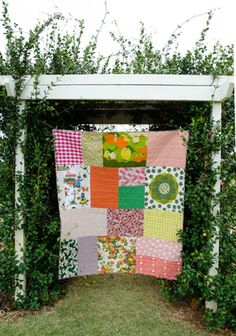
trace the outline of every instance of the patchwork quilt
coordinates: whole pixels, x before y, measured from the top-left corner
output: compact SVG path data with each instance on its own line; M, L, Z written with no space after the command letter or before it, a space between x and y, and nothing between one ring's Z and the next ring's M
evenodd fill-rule
M184 191L187 131L131 132L97 132L61 130L53 130L59 207L60 211L61 225L59 272L59 278L63 278L100 273L111 273L116 272L146 274L161 278L174 279L181 273L181 254L182 246L178 239L178 232L183 228Z

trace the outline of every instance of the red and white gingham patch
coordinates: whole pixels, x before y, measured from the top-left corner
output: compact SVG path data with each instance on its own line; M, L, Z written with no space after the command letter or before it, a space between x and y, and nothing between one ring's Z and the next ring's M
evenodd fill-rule
M75 165L77 164L82 165L83 161L82 153L81 140L81 136L80 132L64 130L52 130L55 140L54 138L55 155L56 165L59 166L67 164L68 165Z

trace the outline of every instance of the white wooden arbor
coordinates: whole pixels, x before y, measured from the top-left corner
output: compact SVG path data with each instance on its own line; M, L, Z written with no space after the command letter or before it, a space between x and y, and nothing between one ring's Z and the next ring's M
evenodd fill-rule
M222 102L231 96L233 91L233 77L229 76L221 76L216 78L206 75L121 75L105 75L41 75L39 79L39 83L37 87L37 95L35 95L34 86L34 79L26 75L23 89L19 98L19 113L23 112L27 100L41 99L56 100L101 100L146 101L165 101L212 102L212 109L213 133L216 126L221 124L221 110ZM24 251L24 235L23 226L15 232L15 247L18 260L22 260ZM208 273L212 276L216 275L219 262L219 240L218 238L219 228L216 228L214 247L212 252L214 256L214 262ZM15 97L15 83L11 76L0 76L0 86L5 86L8 96ZM16 174L24 174L25 166L23 151L19 143L16 149ZM19 279L23 286L16 286L16 298L20 295L24 295L26 288L26 278L25 274L21 274ZM214 164L213 168L220 168L221 158L221 152L213 153ZM217 308L217 303L213 301L207 301L205 307L215 311ZM15 191L15 201L17 205L20 201L19 186L16 182ZM215 194L220 193L220 175L219 173L215 186ZM220 210L220 206L218 205L212 208L212 212L215 217ZM20 142L24 142L25 134L25 130L22 130Z

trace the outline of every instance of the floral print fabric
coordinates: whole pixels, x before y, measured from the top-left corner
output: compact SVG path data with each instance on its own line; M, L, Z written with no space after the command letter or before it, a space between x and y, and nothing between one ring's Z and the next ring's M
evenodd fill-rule
M112 273L116 272L127 273L135 273L135 262L136 258L135 249L135 239L126 237L106 236L98 237L98 269L99 273Z
M103 137L103 163L104 167L127 167L146 166L147 152L147 138L146 134L140 133L112 132L114 133L105 133Z
M70 240L62 240L60 244L59 266L59 279L62 279L72 277L77 275L78 273L78 265L77 261L78 251L78 245L77 241L73 239L68 239Z
M145 193L145 208L152 209L156 208L166 210L177 212L183 212L184 194L184 179L185 177L183 169L168 167L147 167L146 170Z
M137 209L133 210L125 209L108 209L107 216L108 235L113 235L131 237L139 237L143 236L143 216L144 218L143 210Z

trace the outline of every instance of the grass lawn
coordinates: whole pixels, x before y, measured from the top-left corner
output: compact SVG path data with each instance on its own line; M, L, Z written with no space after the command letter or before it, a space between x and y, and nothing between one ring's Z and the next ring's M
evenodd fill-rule
M101 275L75 279L69 282L66 296L53 307L47 307L35 314L26 314L24 317L15 319L12 322L0 320L0 336L47 336L51 335L60 336L75 336L79 335L84 336L106 336L110 335L121 336L149 336L157 335L180 336L210 335L205 331L197 326L197 319L195 319L195 323L191 322L191 312L186 313L187 308L176 307L164 301L160 293L159 288L158 281L152 277L144 276L116 274L117 275ZM8 320L15 316L12 312L7 317Z

